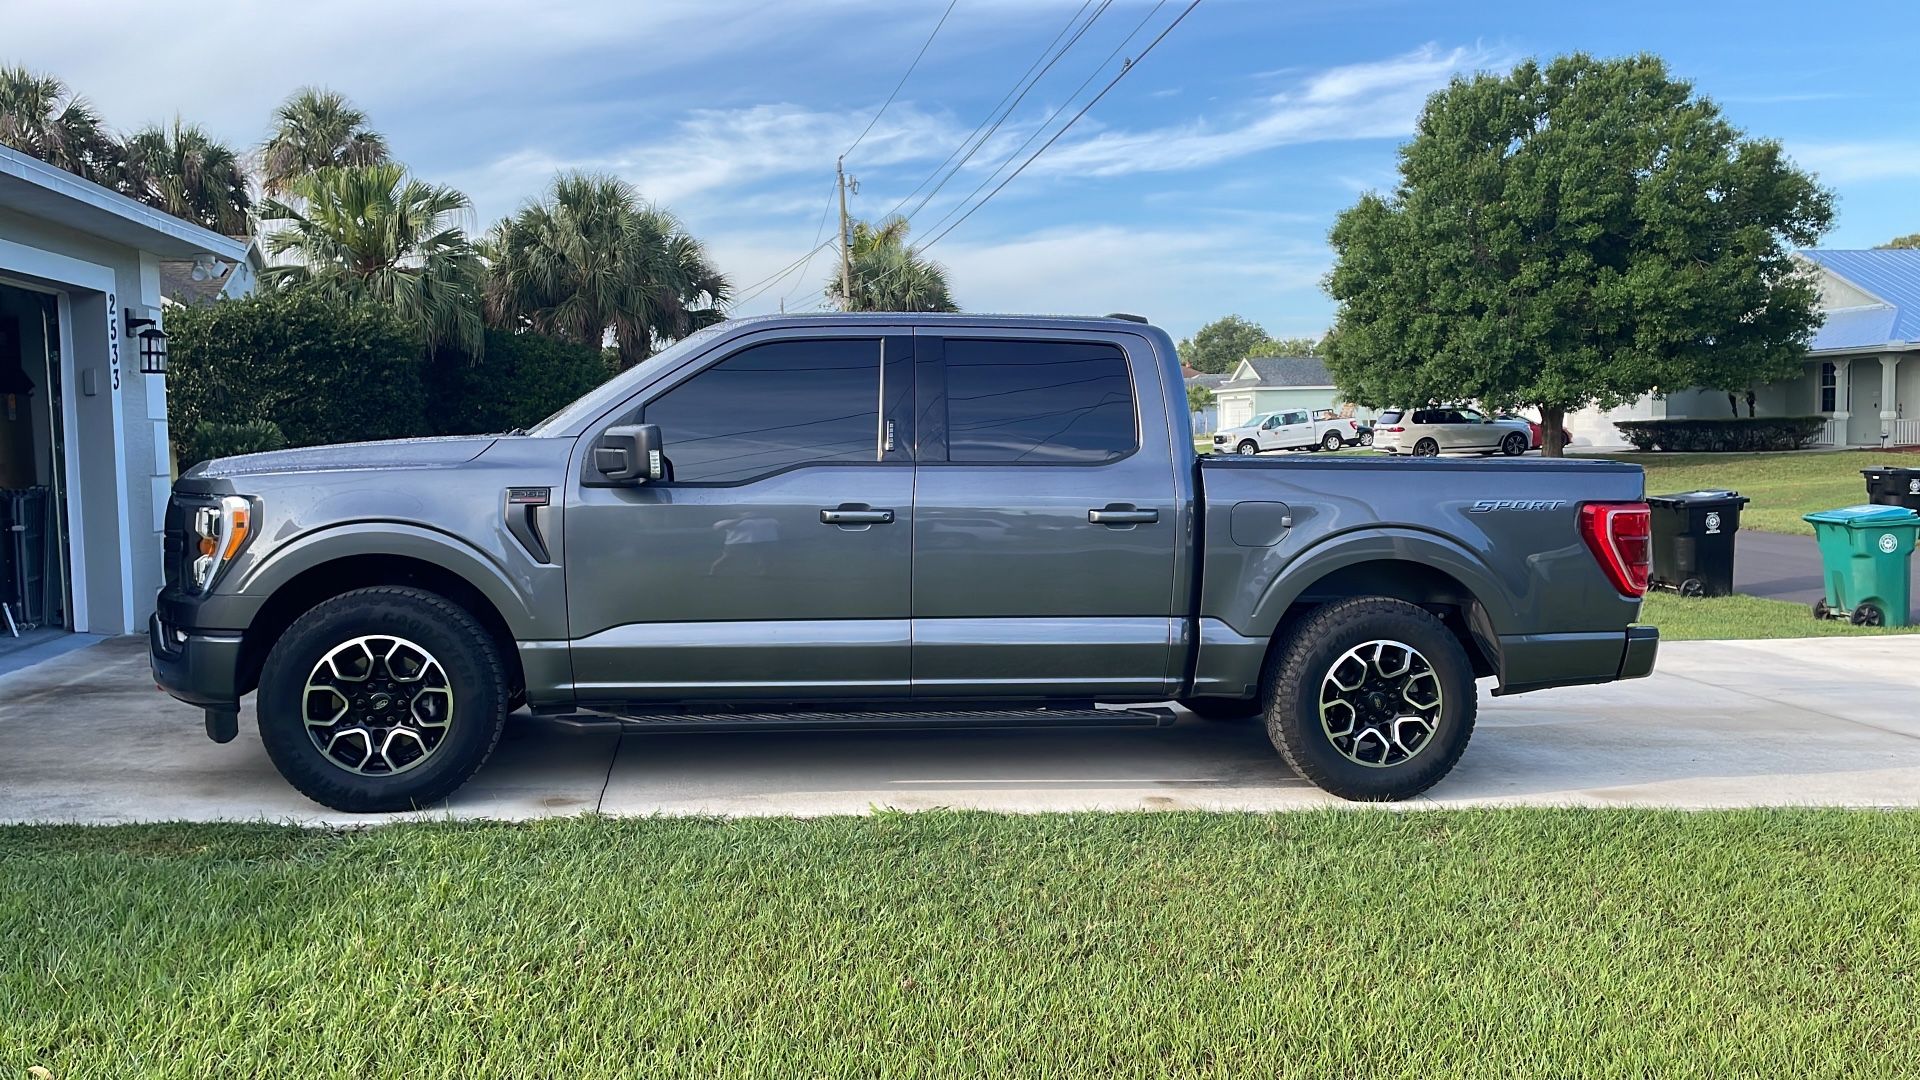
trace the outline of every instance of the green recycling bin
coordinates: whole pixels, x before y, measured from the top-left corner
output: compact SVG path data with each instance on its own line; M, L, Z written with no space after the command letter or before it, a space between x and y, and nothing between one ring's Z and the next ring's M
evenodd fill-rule
M1910 583L1908 562L1920 533L1920 514L1900 506L1863 505L1806 514L1803 518L1814 526L1824 568L1825 598L1813 606L1816 618L1847 618L1858 626L1905 626L1910 624Z

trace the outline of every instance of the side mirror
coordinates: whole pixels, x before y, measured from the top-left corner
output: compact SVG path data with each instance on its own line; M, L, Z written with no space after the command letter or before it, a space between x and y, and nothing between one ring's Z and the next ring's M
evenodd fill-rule
M661 431L656 424L616 425L602 433L594 444L594 468L608 481L625 484L641 483L662 479L665 474Z

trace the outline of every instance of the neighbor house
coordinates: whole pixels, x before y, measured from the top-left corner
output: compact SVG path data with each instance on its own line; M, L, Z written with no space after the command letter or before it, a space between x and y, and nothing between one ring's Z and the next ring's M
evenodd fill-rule
M167 265L176 262L230 296L252 285L249 243L212 232L11 149L0 147L0 517L0 605L0 671L26 654L17 649L56 650L77 639L62 637L73 630L109 635L144 631L162 578L162 522L171 483L164 334Z
M1253 357L1240 361L1227 381L1215 390L1218 406L1218 430L1241 426L1256 416L1286 409L1332 409L1346 414L1352 407L1343 401L1323 360L1313 357ZM1367 410L1352 410L1364 419L1371 417Z
M1209 433L1216 429L1219 412L1217 393L1224 384L1232 378L1231 374L1205 374L1182 363L1182 373L1185 384L1189 387L1199 387L1214 393L1216 397L1211 403L1190 412L1194 430L1198 434Z
M1694 388L1653 394L1614 410L1584 409L1567 417L1575 446L1624 447L1614 421L1671 418L1723 418L1731 416L1824 416L1827 422L1818 440L1821 445L1867 447L1920 445L1920 358L1913 355L1920 350L1920 249L1828 250L1815 249L1797 253L1815 274L1824 320L1813 337L1798 377L1729 392Z

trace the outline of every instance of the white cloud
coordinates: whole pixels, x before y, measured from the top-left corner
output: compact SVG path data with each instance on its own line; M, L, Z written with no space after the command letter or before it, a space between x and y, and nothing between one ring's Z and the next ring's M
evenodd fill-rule
M1497 55L1479 47L1443 51L1430 45L1386 60L1335 67L1306 78L1297 87L1262 100L1242 122L1223 127L1203 120L1185 125L1132 131L1110 130L1079 141L1064 141L1035 163L1032 172L1099 176L1198 168L1286 145L1314 142L1409 136L1425 98L1455 74L1497 64Z
M1825 183L1853 183L1897 179L1920 178L1920 141L1895 139L1846 142L1790 142L1788 147L1794 159L1801 165L1815 171Z

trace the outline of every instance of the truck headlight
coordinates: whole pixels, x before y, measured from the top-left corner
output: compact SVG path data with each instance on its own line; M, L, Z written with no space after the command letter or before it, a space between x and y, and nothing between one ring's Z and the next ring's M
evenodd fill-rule
M203 592L216 580L223 569L244 547L251 535L252 505L244 496L223 496L217 504L198 506L189 521L188 552L191 559L188 567L190 583L195 592Z

